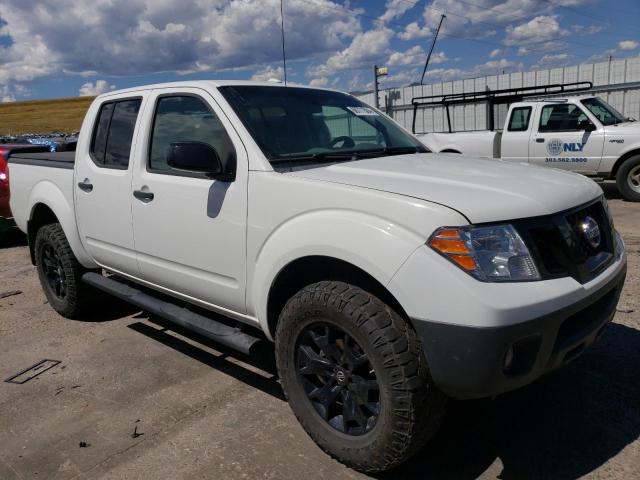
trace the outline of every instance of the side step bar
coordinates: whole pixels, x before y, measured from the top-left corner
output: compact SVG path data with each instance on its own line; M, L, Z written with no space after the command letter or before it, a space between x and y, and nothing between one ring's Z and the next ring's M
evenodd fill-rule
M248 355L253 344L261 340L243 332L238 328L229 326L225 324L196 313L172 303L159 299L121 282L93 272L87 272L82 277L83 282L137 306L150 313L158 316L184 328L195 332L216 342L244 353Z

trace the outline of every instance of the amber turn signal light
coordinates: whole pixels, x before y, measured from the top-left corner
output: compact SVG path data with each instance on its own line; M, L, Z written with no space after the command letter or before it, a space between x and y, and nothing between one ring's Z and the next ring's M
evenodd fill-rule
M473 255L467 246L464 240L461 239L460 233L457 229L447 228L441 228L431 237L428 243L433 249L445 256L465 270L472 271L477 268L477 264Z

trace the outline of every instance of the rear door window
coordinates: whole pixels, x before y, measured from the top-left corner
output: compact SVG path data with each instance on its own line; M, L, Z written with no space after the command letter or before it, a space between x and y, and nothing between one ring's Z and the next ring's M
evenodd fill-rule
M90 151L91 158L99 166L109 168L124 169L128 168L133 135L142 99L129 99L120 101L107 103L102 105L95 128Z

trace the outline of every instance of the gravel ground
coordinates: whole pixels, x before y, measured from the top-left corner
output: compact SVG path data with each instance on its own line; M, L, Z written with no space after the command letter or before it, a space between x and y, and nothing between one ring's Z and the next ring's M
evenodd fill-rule
M137 478L247 478L308 479L366 478L328 458L304 433L287 406L272 370L264 370L264 361L217 349L214 345L168 330L154 318L112 299L89 319L81 322L62 319L46 303L21 235L9 234L0 247L0 293L18 289L22 293L0 299L0 378L4 379L44 358L60 360L60 364L22 385L0 382L0 479ZM621 201L610 186L605 186L616 224L626 242L629 261L628 277L615 318L598 343L573 363L527 387L491 400L452 402L445 425L433 441L412 461L381 478L527 479L532 478L640 478L640 205Z

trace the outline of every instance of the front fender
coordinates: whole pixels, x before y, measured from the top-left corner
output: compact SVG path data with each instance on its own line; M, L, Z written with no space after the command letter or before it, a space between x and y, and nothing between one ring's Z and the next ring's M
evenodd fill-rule
M30 193L28 201L29 209L29 221L31 221L37 206L40 204L47 206L55 215L60 223L71 248L74 254L80 263L87 268L96 268L97 264L91 258L82 245L79 235L73 206L56 185L52 182L45 180L37 183L33 188Z
M268 333L267 305L270 288L279 273L290 263L301 258L311 256L323 256L335 258L351 264L365 271L383 285L387 285L395 273L416 248L423 244L427 240L416 233L390 220L357 211L336 209L306 212L288 220L276 228L265 241L255 257L253 280L249 286L247 298L248 313L257 317L264 332Z

